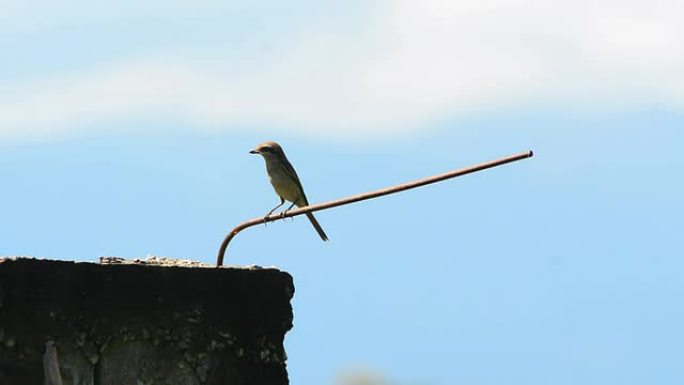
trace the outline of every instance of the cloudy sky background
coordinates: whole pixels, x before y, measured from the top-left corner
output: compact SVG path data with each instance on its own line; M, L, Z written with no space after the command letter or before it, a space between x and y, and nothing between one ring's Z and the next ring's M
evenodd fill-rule
M275 139L283 144L314 202L345 196L529 149L538 154L532 160L399 195L318 214L332 241L323 245L302 219L247 230L228 250L231 264L278 265L296 277L295 328L286 338L292 384L349 384L354 372L367 373L378 384L603 384L682 383L683 312L678 305L684 290L681 238L684 214L681 147L684 142L684 3L677 1L481 1L273 2L184 1L110 2L0 1L0 168L5 206L0 233L0 254L94 261L100 255L126 256L165 255L211 262L224 233L241 220L262 215L278 202L265 178L262 161L246 152L261 141Z
M0 28L8 58L1 66L8 79L1 86L0 134L8 138L61 135L83 129L94 130L97 123L163 117L188 124L190 130L232 130L236 125L282 127L299 134L360 139L415 132L426 119L449 118L506 107L515 108L539 103L590 109L625 109L648 102L679 109L684 101L684 59L681 48L683 29L677 16L684 13L682 2L588 1L561 3L534 1L490 1L476 2L426 1L350 2L340 5L304 1L283 7L266 0L247 5L228 2L124 2L109 5L87 2L10 1L3 4Z

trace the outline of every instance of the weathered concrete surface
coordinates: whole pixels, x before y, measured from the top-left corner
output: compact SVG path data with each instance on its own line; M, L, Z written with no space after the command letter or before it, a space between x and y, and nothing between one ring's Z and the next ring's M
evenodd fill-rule
M44 380L43 356L54 341L62 382L66 385L97 385L208 384L273 385L288 384L283 343L284 335L292 326L292 309L290 303L294 290L291 275L276 269L259 269L156 266L152 264L118 264L110 265L29 259L0 260L0 385L42 384Z

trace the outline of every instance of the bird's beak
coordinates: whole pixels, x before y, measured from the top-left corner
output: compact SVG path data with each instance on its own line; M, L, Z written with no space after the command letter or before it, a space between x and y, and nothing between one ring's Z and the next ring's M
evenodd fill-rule
M259 150L253 149L248 152L251 154L258 154L261 152L257 151Z

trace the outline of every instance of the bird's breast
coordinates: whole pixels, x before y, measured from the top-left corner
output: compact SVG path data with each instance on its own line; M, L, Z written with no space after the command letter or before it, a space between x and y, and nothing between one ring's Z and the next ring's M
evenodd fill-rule
M291 202L297 202L300 198L301 192L298 183L279 165L274 162L267 162L267 170L270 182L278 195L283 198Z

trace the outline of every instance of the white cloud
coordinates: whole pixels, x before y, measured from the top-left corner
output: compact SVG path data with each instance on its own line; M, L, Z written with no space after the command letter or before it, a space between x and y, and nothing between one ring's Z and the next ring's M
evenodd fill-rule
M684 28L678 17L684 14L684 3L677 0L649 2L601 0L597 1L553 2L537 0L429 1L396 0L383 3L370 10L364 26L346 31L339 22L333 26L316 21L290 41L271 50L253 51L242 64L236 64L226 55L170 55L154 58L129 58L86 72L0 87L0 138L58 135L105 122L142 118L180 119L193 128L228 129L239 126L280 127L306 134L341 137L380 136L413 130L427 119L438 119L476 111L494 110L499 106L525 106L551 102L593 107L626 108L643 103L657 103L680 109L684 100Z

